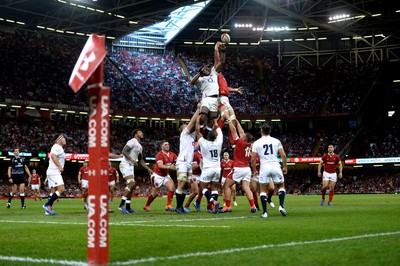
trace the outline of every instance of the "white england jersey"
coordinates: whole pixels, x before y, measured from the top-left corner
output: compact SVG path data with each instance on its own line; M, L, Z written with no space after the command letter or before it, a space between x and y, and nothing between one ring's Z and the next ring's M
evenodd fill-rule
M268 135L269 136L263 136L259 139L253 143L252 151L257 153L259 155L260 159L260 165L267 164L278 164L279 166L278 155L278 149L282 148L282 146L281 142L277 139Z
M218 74L213 67L211 70L210 75L208 76L204 76L199 78L198 81L200 82L202 93L202 98L204 99L206 97L214 95L218 96L219 94L218 78Z
M191 133L187 128L184 128L181 133L180 135L180 139L179 154L177 158L178 163L179 162L188 162L192 163L194 154L194 150L195 132Z
M125 144L131 148L132 148L129 155L136 161L138 161L139 154L143 153L142 152L142 147L138 140L135 138L133 138ZM122 161L126 163L131 164L131 161L124 156L122 159Z
M61 173L51 157L52 153L56 155L59 162L62 167L63 168L64 168L65 162L65 154L64 150L62 146L56 143L56 144L53 145L50 152L50 156L49 165L47 170L47 174L54 175L61 174Z
M219 127L216 132L218 134L216 140L212 142L207 140L203 137L198 140L198 141L201 151L203 158L203 169L212 168L216 168L220 167L220 155L222 147L223 139L222 131Z

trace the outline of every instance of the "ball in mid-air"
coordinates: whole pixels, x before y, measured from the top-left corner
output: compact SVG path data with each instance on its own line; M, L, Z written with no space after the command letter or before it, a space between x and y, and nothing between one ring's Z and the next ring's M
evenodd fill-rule
M225 33L224 32L221 36L221 40L224 44L228 44L230 42L230 38L229 34Z

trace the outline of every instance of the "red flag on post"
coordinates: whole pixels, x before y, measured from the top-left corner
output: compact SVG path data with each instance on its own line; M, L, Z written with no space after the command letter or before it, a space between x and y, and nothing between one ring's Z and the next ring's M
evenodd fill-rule
M105 35L99 36L101 35L92 34L89 38L84 47L80 55L69 80L69 86L73 89L75 93L81 88L92 75L100 64L102 63L108 51L105 48Z

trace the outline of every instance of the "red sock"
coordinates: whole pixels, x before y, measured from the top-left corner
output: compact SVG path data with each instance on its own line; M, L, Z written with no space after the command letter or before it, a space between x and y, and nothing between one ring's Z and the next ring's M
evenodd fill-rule
M255 205L254 199L250 200L249 201L250 207L254 207Z
M225 206L227 207L231 207L231 200L225 200Z
M328 200L329 203L332 202L333 197L334 195L334 191L332 190L330 190L329 195L329 202Z
M168 191L167 198L167 205L171 205L172 199L173 201L174 192L170 191Z
M145 206L150 206L150 205L154 200L155 199L150 193L150 196L149 196Z

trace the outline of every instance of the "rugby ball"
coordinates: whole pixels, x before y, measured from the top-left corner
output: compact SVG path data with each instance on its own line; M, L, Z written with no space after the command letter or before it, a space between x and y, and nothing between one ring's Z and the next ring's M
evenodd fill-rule
M224 32L221 36L221 40L224 44L228 44L230 42L230 38L229 34L225 33Z

